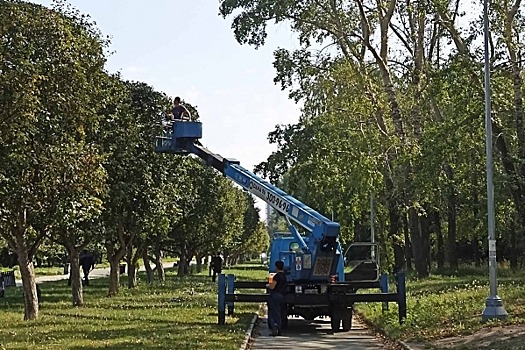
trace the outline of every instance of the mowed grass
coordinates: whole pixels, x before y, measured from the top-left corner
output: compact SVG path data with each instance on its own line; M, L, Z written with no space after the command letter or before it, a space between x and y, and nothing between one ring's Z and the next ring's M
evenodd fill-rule
M506 321L491 321L483 323L481 317L489 291L488 271L471 269L465 271L456 271L454 275L432 275L429 279L420 280L412 279L407 281L407 310L408 316L404 325L399 325L397 304L390 303L390 310L382 314L381 303L358 304L357 309L365 318L377 327L383 330L391 337L408 341L427 341L447 337L471 334L485 327L491 327L496 325L525 324L525 271L513 273L509 270L498 270L498 295L502 298L505 308L509 315Z
M23 297L21 288L7 288L5 298L0 298L0 349L216 349L239 349L254 313L259 309L257 304L236 303L234 316L227 316L226 325L221 326L217 325L217 301L216 284L205 274L178 278L173 271L167 270L166 283L149 286L145 283L145 274L139 274L140 284L136 289L130 290L125 287L126 277L121 278L122 287L119 295L111 298L106 297L108 282L107 278L91 280L90 285L84 289L84 307L72 308L70 291L66 281L61 281L41 284L42 300L39 319L35 321L23 321ZM242 266L224 272L236 274L237 279L264 280L267 275L267 269L250 266Z

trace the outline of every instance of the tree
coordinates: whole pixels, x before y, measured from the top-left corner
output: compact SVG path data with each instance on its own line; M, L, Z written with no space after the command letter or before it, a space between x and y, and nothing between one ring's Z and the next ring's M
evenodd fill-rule
M173 185L171 171L163 156L154 152L154 137L162 133L160 120L169 103L168 98L163 94L155 91L145 83L123 82L115 76L112 88L112 96L116 96L114 106L106 111L107 116L104 127L105 132L100 137L101 146L108 156L104 166L108 174L108 192L104 201L105 209L102 215L105 229L105 242L110 269L109 296L119 292L119 263L127 255L128 273L131 280L129 287L135 286L135 265L139 258L143 257L147 235L153 232L162 232L167 230L167 217L170 213L167 209L166 198L161 192L168 188L170 192Z
M53 204L48 201L49 197L61 191L63 183L54 176L61 174L71 175L63 166L69 166L68 159L58 159L56 151L60 150L63 156L76 157L78 153L66 151L77 144L81 145L86 142L86 135L97 129L98 117L96 111L102 102L101 97L100 81L105 79L103 51L106 43L86 17L61 5L51 10L38 5L17 1L0 1L0 8L0 92L0 157L2 164L0 171L0 233L17 252L24 289L25 303L24 319L34 319L38 317L38 306L34 273L33 258L43 240L60 222L45 221L41 220L53 211ZM79 201L78 211L90 212L93 201ZM85 145L84 160L96 162L96 154L92 155L90 145ZM87 182L91 181L88 173L79 177ZM75 221L83 214L77 213Z

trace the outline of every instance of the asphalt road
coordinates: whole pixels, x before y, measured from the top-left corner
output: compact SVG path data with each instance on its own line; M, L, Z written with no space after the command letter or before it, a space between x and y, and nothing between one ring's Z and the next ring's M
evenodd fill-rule
M349 332L332 332L330 324L330 319L317 319L314 321L306 321L301 318L289 317L289 325L287 329L283 330L283 336L274 337L269 335L266 317L261 317L257 323L252 334L252 338L247 348L251 350L288 350L339 349L365 350L380 349L388 349L389 345L385 343L369 331L364 325L354 318L352 328Z

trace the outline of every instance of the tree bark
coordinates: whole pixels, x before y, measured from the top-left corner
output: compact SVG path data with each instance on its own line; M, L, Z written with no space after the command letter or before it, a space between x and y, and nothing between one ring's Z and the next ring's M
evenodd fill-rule
M510 241L509 254L510 266L513 271L516 271L518 268L518 255L517 248L518 242L516 228L516 224L515 220L512 220L512 223L510 229Z
M400 220L399 209L391 199L390 199L388 203L389 225L389 237L391 238L394 252L394 268L397 270L402 270L406 268L405 263L405 255L403 246L402 241L399 237L400 231Z
M160 282L165 282L165 272L163 264L163 251L159 248L157 248L155 254L155 262L156 264L157 276Z
M414 265L418 278L424 278L428 277L429 273L428 268L428 264L425 258L425 248L421 230L420 227L420 222L417 210L413 206L409 210L409 220L410 234L412 246L412 250L414 259Z
M427 267L427 277L432 267L431 244L430 239L431 239L432 227L432 222L431 218L433 214L433 211L427 203L425 206L425 214L419 217L420 223L420 228L421 236L423 247L423 260Z
M444 170L445 170L445 174L449 182L447 197L447 219L448 227L447 231L448 249L448 263L449 267L454 268L458 268L457 245L457 231L456 218L457 214L456 203L457 202L456 191L453 183L454 179L454 175L453 171L449 165L445 165Z
M445 254L444 239L443 235L440 215L439 211L435 210L433 215L434 227L436 235L437 244L436 251L436 258L438 270L439 269L443 268L445 265Z
M410 236L409 227L407 216L405 213L402 217L403 231L405 240L405 244L404 251L405 249L406 262L407 270L412 270L413 268L412 263L413 261L412 244Z
M79 257L79 253L75 248L68 248L68 253L70 257L70 276L71 282L72 300L73 306L83 306L83 289L81 276L80 269Z
M136 264L132 262L128 262L127 269L128 282L127 283L128 288L131 289L136 288L138 284L137 281L137 273Z
M127 273L128 277L128 283L127 281L128 288L133 289L131 288L136 288L138 284L137 279L137 264L138 260L141 256L140 251L144 248L140 247L136 249L133 249L133 245L130 244L127 249L126 256L126 260L128 265L128 269Z
M150 264L150 260L148 255L147 248L142 250L142 257L144 265L146 272L147 278L147 282L148 284L152 284L153 282L153 271Z
M120 285L120 262L124 255L125 255L125 251L124 247L120 247L120 248L116 250L112 242L107 242L106 245L108 262L110 263L110 267L109 286L108 295L111 296L118 294Z
M180 276L185 276L187 272L187 261L186 254L183 249L181 252L178 266L178 270L177 275Z
M33 263L31 258L28 254L28 251L25 240L24 230L19 230L16 234L16 238L17 252L24 293L24 320L33 320L38 318L39 312L39 307L36 289L36 283Z
M110 261L108 258L110 265L109 288L108 293L109 296L113 296L118 294L120 285L120 259L112 258Z

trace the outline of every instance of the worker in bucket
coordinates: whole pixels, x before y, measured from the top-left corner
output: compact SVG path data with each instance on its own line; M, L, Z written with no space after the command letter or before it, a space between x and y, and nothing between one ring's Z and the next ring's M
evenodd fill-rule
M268 323L272 336L276 336L281 335L283 315L285 311L284 309L285 305L284 296L287 290L287 283L285 274L283 270L284 268L284 262L278 259L275 263L276 272L266 286L269 290L268 303Z
M183 105L182 106L180 97L175 97L173 103L173 107L170 114L169 112L166 119L171 120L190 120L191 118L191 114L187 108Z

